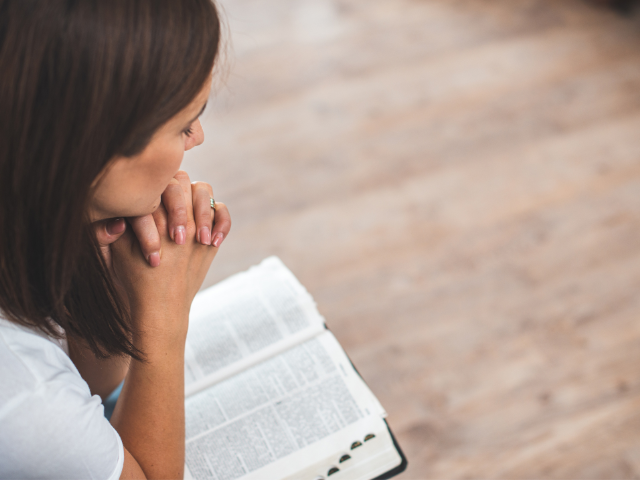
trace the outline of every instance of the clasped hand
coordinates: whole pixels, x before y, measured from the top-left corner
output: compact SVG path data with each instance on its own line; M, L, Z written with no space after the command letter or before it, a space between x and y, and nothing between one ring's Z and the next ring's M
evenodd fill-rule
M216 210L211 209L210 202L213 197L210 185L200 182L191 183L187 173L180 170L164 191L161 204L152 215L126 219L132 228L127 228L124 218L95 223L96 235L106 262L118 285L126 294L134 320L139 327L147 326L170 335L180 332L186 333L187 319L192 300L201 285L222 241L229 233L231 222L227 207L222 203L216 202Z
M210 206L210 200L213 196L212 188L209 184L202 182L191 183L188 174L180 170L162 194L162 206L158 209L165 214L168 233L172 241L179 245L184 245L186 240L186 230L188 222L188 213L192 212L196 230L196 238L199 244L219 247L230 231L231 221L227 206L217 201L215 215ZM161 261L160 255L161 247L160 232L154 216L150 214L145 216L124 219L120 218L98 221L93 224L97 240L107 265L111 268L111 245L125 233L127 221L138 241L143 256L152 267L158 266Z

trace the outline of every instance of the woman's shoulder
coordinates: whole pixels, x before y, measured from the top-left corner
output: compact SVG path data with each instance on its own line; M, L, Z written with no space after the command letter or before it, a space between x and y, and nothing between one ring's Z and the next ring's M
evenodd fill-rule
M58 343L45 335L0 318L0 442L0 478L18 478L24 476L50 478L117 478L122 468L123 450L119 436L104 417L100 398L91 394L89 389L68 356Z
M60 379L81 386L85 384L66 351L66 342L49 337L42 332L13 323L0 316L0 381L6 386L13 385L14 389L30 389L37 388L39 384ZM6 388L0 396L0 409L8 393Z

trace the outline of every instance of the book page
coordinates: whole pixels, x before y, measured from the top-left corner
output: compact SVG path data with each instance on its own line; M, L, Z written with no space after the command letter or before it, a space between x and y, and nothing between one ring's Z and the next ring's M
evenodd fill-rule
M324 439L316 444L299 451L290 458L282 459L245 476L241 480L260 480L267 479L298 480L302 479L315 480L330 478L332 480L370 480L399 466L402 460L393 442L387 425L381 417L369 416Z
M324 320L317 310L315 303L307 291L277 257L270 257L245 272L235 275L197 295L192 305L185 354L185 376L186 394L190 395L277 354L318 334L324 330Z
M330 440L325 446L322 442L351 427L377 419L378 431L385 411L356 372L333 335L326 331L320 335L306 342L188 398L185 407L186 429L186 475L195 479L216 478L220 480L232 480L239 479L282 460L281 465L300 467L295 460L296 455L304 457L308 449L323 445L323 451L314 453L316 459L336 455L335 446ZM368 432L366 427L359 435L364 437Z

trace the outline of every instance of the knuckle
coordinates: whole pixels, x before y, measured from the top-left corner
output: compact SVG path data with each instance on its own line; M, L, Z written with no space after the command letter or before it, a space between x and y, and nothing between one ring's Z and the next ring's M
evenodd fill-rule
M182 220L186 219L187 215L187 210L185 205L183 204L179 204L177 205L173 205L170 212L172 217L176 220Z
M203 223L211 222L212 221L211 216L211 214L207 211L201 211L196 214L196 220Z
M179 183L174 179L171 180L176 183L170 183L165 190L165 195L169 201L173 201L173 200L182 196L182 189Z
M217 219L221 222L231 223L231 218L227 207L224 203L216 201L216 215Z
M212 189L211 185L205 182L199 181L197 181L192 183L192 187L194 191L199 193L203 195L211 195L212 193Z
M231 227L232 223L230 218L228 217L225 217L221 218L217 218L215 223L219 230L222 231L228 231Z
M160 242L157 236L148 235L138 240L143 251L148 252L152 252L158 250L160 247Z
M187 172L183 170L179 170L174 176L175 179L179 181L181 180L185 180L190 181L190 180L189 176Z

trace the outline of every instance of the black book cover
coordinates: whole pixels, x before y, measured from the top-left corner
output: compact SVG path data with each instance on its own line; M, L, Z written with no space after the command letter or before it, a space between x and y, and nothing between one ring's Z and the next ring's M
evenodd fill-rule
M387 472L370 480L386 480L391 478L401 473L407 468L408 462L394 435L385 419L385 423L392 439L395 447L398 453L401 458L401 462L398 466ZM364 380L364 379L348 355L345 350L346 355L357 374ZM325 327L328 331L329 329L325 322Z

